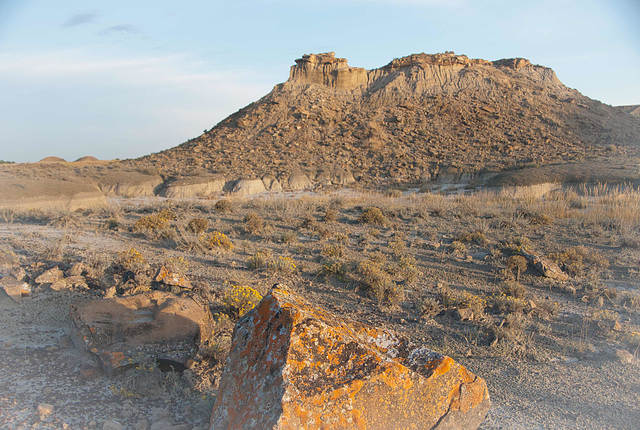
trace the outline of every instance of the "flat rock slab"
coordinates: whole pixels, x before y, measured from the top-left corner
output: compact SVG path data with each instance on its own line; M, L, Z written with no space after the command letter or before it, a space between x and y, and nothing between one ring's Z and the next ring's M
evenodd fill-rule
M103 370L110 375L144 359L166 360L167 363L177 363L176 367L186 366L188 360L197 350L199 341L204 340L213 332L213 322L210 310L190 297L181 297L166 292L154 291L133 296L77 302L71 305L70 316L77 330L76 343L96 355Z
M450 358L421 346L414 345L401 335L334 316L304 301L300 296L281 286L275 286L258 306L239 321L235 327L231 349L212 414L211 429L385 429L475 429L481 424L490 406L486 383Z

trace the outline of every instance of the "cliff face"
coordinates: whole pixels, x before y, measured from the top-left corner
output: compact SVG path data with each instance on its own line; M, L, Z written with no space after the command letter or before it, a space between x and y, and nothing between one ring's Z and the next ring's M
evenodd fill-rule
M166 175L184 175L191 171L215 172L237 177L253 177L267 174L280 178L299 171L311 178L327 178L329 172L345 172L366 183L413 183L448 172L498 171L523 165L557 164L589 159L603 160L613 154L628 159L639 156L640 121L621 110L590 99L563 85L552 70L520 58L486 61L448 52L440 54L416 54L394 60L381 68L369 70L349 66L346 59L338 58L332 53L306 55L296 61L286 82L278 85L266 96L228 117L206 133L175 148L142 158L134 163L153 165Z

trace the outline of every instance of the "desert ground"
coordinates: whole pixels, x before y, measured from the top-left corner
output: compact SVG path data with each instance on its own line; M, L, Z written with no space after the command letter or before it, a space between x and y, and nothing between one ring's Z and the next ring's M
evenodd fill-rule
M493 405L481 429L526 429L536 428L633 429L640 420L640 291L640 192L634 187L597 185L567 187L549 185L535 187L443 190L438 192L337 190L320 193L263 193L250 198L227 196L208 199L110 198L107 207L76 211L3 209L0 215L0 272L26 280L32 291L18 303L0 290L0 427L10 429L118 429L206 429L235 323L242 311L229 300L235 286L264 295L274 283L283 283L332 313L402 333L413 341L450 356L486 380ZM75 301L116 295L123 296L153 289L167 289L207 300L215 319L215 342L202 346L185 372L161 372L152 362L111 378L100 371L92 355L73 346L69 307ZM81 263L83 281L57 287L34 279L55 266L66 272ZM562 269L558 280L544 276L523 256L542 255ZM169 287L154 280L163 264L190 281L189 287Z

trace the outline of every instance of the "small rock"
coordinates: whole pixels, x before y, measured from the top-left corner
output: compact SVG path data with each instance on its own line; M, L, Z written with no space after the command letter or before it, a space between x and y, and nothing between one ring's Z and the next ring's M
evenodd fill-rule
M94 379L99 376L103 373L101 369L96 366L92 366L94 367L90 367L84 368L80 370L80 374L81 378L85 380L89 380Z
M115 421L111 420L107 421L103 424L103 430L122 430L122 428L123 428L121 424Z
M68 277L77 276L81 276L83 272L84 270L85 272L85 266L83 263L79 262L74 264L73 264L70 269L65 272L65 275Z
M40 403L38 406L38 412L42 418L43 417L50 415L53 411L53 405L46 403Z
M50 396L53 392L52 388L50 387L45 387L42 392L44 396Z
M175 429L176 425L174 421L171 417L165 417L158 421L154 421L151 426L149 430L166 430Z
M63 278L63 272L57 267L48 270L43 273L34 280L38 284L52 284L59 280Z
M25 270L21 267L16 267L10 271L11 276L12 276L18 281L25 281L25 280L27 276Z
M95 430L97 427L97 422L94 420L93 420L89 422L88 427L89 430Z
M105 290L104 295L103 297L106 299L112 298L116 296L117 291L115 286L112 286Z
M635 361L635 357L629 351L622 349L617 349L615 352L615 356L618 358L621 363L626 364L631 364Z
M67 283L64 279L59 279L50 284L50 288L54 291L59 291L68 290L70 286Z

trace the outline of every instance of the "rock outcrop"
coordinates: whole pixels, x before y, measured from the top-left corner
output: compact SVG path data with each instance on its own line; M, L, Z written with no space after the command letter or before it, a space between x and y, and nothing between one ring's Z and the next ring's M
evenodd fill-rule
M151 173L146 173L134 170L118 169L113 169L113 171L102 172L94 176L94 180L105 195L109 196L128 197L126 198L136 197L153 196L163 182L162 177L157 174Z
M43 178L7 177L0 177L0 209L23 210L39 209L48 210L61 210L74 211L79 209L103 207L108 204L106 198L97 186L79 178L72 180L62 180Z
M220 175L215 176L195 177L180 179L167 183L159 195L170 198L206 197L210 197L218 194L222 192L226 183L224 176Z
M84 348L94 354L105 372L112 374L147 359L156 360L174 366L177 370L186 366L188 361L197 351L199 342L206 341L213 332L213 320L208 308L189 297L156 291L133 296L77 302L71 306L70 315L77 331L74 341L79 348Z
M226 176L233 178L273 176L279 178L284 189L300 189L288 185L287 177L297 169L308 178L320 178L314 185L335 186L333 179L325 173L337 167L348 171L364 185L421 184L427 176L433 182L444 176L432 173L456 170L456 178L478 178L480 174L507 171L524 165L537 166L569 164L584 160L610 160L612 154L624 161L640 158L640 121L621 110L588 98L562 84L552 69L518 58L489 61L446 52L439 54L415 54L393 60L383 67L370 70L350 66L346 60L331 53L303 55L291 69L288 81L275 86L268 95L233 114L202 135L177 147L132 161L134 165L154 167L165 176L185 175L190 171L224 171Z
M231 350L212 414L211 429L379 429L389 430L405 428L472 429L478 427L488 411L490 403L485 381L471 373L451 358L412 343L398 334L334 316L304 301L300 296L281 286L275 286L257 307L236 323Z

